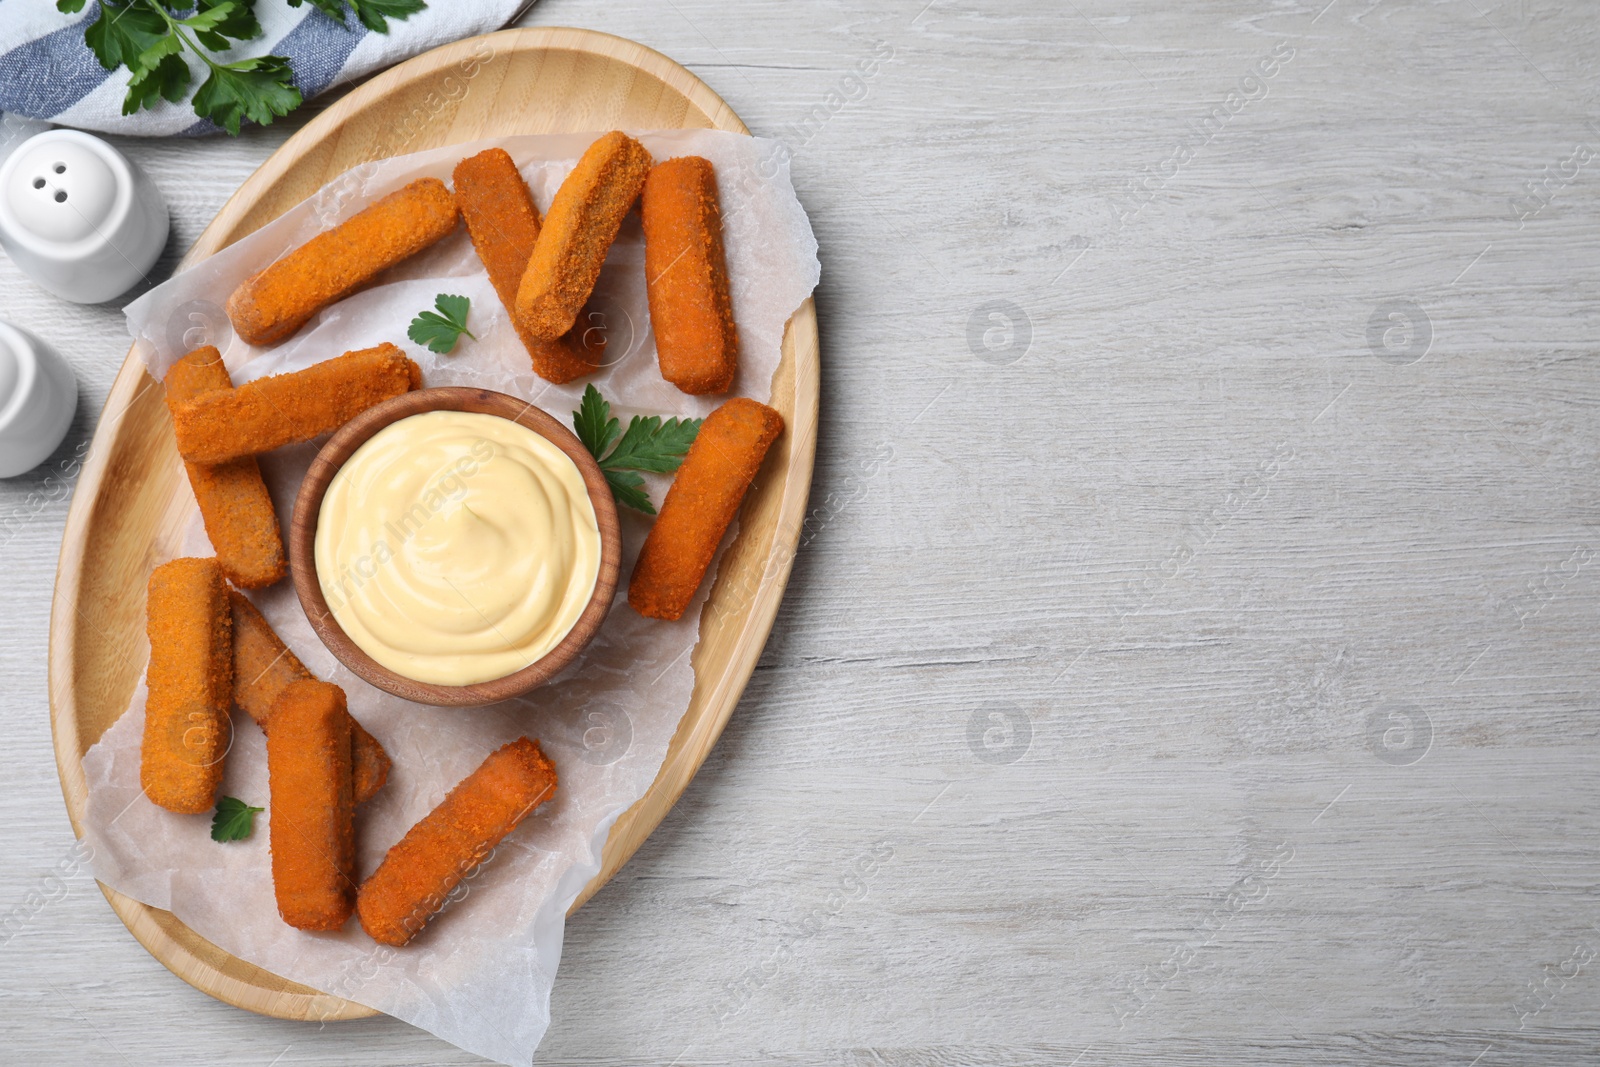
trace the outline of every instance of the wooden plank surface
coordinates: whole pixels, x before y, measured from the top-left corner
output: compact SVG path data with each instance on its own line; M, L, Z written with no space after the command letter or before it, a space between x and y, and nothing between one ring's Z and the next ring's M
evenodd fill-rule
M633 862L571 921L542 1062L995 1064L1576 1063L1600 1056L1600 799L1593 617L1600 606L1594 296L1600 277L1596 25L1586 12L1536 0L1262 6L1204 0L1154 11L1102 3L844 2L628 5L543 0L526 24L589 26L637 39L690 66L757 132L786 138L825 263L818 303L826 368L812 519L763 662L711 759ZM126 936L74 856L50 753L43 660L50 590L75 448L91 429L86 413L51 469L0 484L7 583L0 663L0 844L0 1042L15 1062L450 1064L473 1060L390 1019L312 1029L248 1016L190 991ZM174 207L171 262L297 122L228 142L120 142L159 182ZM97 412L126 345L119 308L61 305L0 260L3 315L58 344Z

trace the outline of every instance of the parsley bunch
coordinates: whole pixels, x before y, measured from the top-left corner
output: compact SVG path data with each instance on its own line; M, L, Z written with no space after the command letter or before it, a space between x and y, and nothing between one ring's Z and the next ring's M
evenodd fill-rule
M658 416L634 416L623 433L619 420L610 415L610 406L592 384L586 387L579 409L572 415L578 437L596 459L618 503L652 515L657 513L644 489L644 480L636 471L669 473L677 470L700 428L702 420L672 418L664 421Z
M186 96L193 78L184 51L195 53L210 71L192 98L193 111L237 136L243 119L265 126L303 103L286 58L268 55L223 63L211 58L263 33L255 12L255 0L100 0L98 16L85 25L85 43L107 71L126 66L130 76L122 111L125 116L155 105L160 98L176 104ZM307 2L343 25L350 14L374 32L387 33L389 16L400 20L426 7L424 0L287 0L293 8ZM73 14L84 9L87 0L57 0L57 10Z

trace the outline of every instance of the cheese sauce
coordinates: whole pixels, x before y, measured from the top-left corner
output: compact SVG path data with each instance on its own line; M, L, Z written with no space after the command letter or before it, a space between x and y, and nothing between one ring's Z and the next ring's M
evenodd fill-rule
M542 435L508 419L480 413L433 410L387 425L355 451L331 480L320 507L314 554L320 585L334 617L352 641L382 666L420 682L461 686L500 678L526 667L552 649L572 629L593 594L599 570L600 538L593 507L577 464Z

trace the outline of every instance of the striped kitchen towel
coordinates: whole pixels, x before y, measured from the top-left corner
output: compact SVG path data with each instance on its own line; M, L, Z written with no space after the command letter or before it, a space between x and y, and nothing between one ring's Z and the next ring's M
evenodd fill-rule
M187 101L175 104L160 100L155 108L124 117L121 110L129 76L125 67L108 73L84 44L84 25L98 14L98 3L90 2L82 13L58 13L54 0L11 0L0 5L0 111L82 129L132 135L199 135L220 132L211 121L198 118ZM293 9L283 0L257 0L255 10L264 34L222 55L228 62L271 53L286 57L304 99L436 46L503 27L531 5L530 0L432 0L426 9L403 20L390 19L388 34L371 33L352 18L343 26L307 4ZM193 91L206 76L201 61L190 54Z

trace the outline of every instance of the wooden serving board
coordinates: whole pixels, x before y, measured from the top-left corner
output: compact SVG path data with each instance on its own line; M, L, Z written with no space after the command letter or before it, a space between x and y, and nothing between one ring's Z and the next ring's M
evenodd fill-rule
M366 161L502 135L630 129L711 128L749 133L743 123L711 89L684 68L648 48L601 32L543 27L506 31L438 48L372 79L310 122L271 157L231 198L179 266L185 268L263 226L339 174ZM158 561L175 554L192 499L175 448L162 390L131 352L112 387L67 517L52 611L49 660L51 714L56 757L68 812L79 835L88 802L81 757L124 711L145 667L144 594L148 573ZM670 809L713 747L747 682L772 625L799 538L812 474L818 414L820 363L815 309L809 299L789 322L771 399L788 425L741 510L739 534L722 560L692 658L697 685L652 788L613 827L604 850L602 870L578 897L574 911L619 870ZM116 913L148 951L182 979L220 1000L267 1015L291 1019L352 1019L376 1014L372 1009L293 983L221 951L173 917L101 886Z

